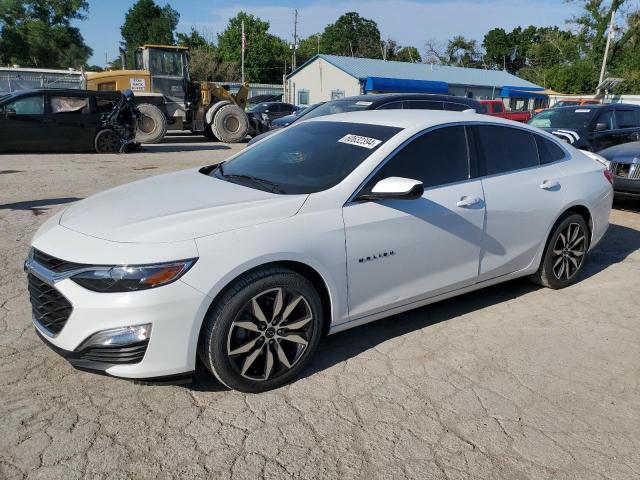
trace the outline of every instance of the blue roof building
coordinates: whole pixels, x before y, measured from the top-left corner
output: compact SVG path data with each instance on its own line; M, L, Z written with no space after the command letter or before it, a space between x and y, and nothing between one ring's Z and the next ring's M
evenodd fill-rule
M286 98L293 103L307 104L371 92L409 92L444 93L481 98L496 98L514 96L513 91L528 98L536 98L542 94L543 88L509 73L505 71L402 62L319 54L307 61L286 77Z

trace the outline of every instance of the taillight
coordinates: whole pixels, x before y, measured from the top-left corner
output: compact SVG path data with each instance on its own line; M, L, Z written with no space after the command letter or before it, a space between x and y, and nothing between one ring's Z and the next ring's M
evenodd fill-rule
M606 169L603 172L604 175L611 185L613 185L614 181L614 177L612 172L610 170Z

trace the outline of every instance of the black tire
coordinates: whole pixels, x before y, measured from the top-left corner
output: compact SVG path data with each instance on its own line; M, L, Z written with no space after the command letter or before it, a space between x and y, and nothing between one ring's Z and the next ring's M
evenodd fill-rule
M243 276L227 288L205 318L198 351L201 361L222 383L230 388L247 393L257 393L280 387L293 379L303 370L316 349L321 335L323 313L321 300L313 285L303 276L284 268L266 268ZM258 307L258 316L254 306L254 300ZM275 311L275 323L270 320ZM280 302L276 299L281 291ZM242 350L249 345L249 350Z
M110 129L103 129L98 132L94 140L94 148L97 153L119 153L121 146L121 139L117 133Z
M204 131L203 132L204 137L209 140L212 141L219 141L219 140L215 135L212 130L210 125L206 126Z
M151 104L145 103L137 105L137 106L143 118L138 119L136 131L136 142L139 143L153 144L161 142L165 135L167 130L167 120L165 116L159 108Z
M539 269L531 278L534 282L551 289L559 289L564 288L574 283L583 267L586 254L588 250L590 237L588 225L581 215L574 213L568 213L558 220L551 233L544 251Z
M221 107L214 115L211 127L213 134L221 141L227 143L239 143L247 136L248 128L248 121L245 113L240 107L230 104Z

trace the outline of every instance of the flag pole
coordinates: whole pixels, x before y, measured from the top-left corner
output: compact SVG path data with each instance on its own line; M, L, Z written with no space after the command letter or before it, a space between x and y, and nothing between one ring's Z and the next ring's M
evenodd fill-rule
M244 20L243 20L241 25L242 30L242 34L241 65L241 81L243 85L245 82L244 64L245 62L245 50L246 40L244 26Z

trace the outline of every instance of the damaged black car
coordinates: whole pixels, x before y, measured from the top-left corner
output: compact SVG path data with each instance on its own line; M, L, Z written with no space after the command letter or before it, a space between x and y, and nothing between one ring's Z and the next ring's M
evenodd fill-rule
M121 92L103 92L72 89L44 89L16 92L0 97L0 152L18 151L23 152L47 152L94 151L101 153L116 153L126 151L136 146L135 137L136 125L140 115L132 101L133 95L131 91Z

